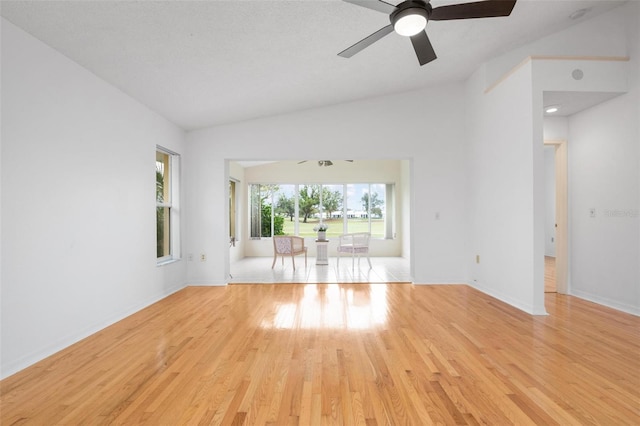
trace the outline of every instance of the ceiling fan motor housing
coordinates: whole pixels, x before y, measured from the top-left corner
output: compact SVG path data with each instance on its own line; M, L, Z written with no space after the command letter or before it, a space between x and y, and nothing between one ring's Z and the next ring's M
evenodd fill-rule
M423 16L428 23L428 21L432 12L432 6L427 2L420 0L408 0L403 2L398 5L396 10L390 14L390 21L392 25L396 28L396 23L403 18L413 15Z

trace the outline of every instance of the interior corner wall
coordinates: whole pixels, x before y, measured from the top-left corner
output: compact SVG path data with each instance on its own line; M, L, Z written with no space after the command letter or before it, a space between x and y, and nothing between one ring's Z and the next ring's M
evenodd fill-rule
M1 181L2 185L1 356L1 376L5 377L152 303L184 286L186 271L183 261L157 268L155 248L155 186L154 165L156 143L182 154L185 135L183 131L54 50L2 19L1 53L2 57L2 130Z
M330 153L342 159L406 159L412 161L412 194L411 237L413 254L416 260L414 278L415 283L466 283L463 249L465 245L465 200L464 133L460 124L464 119L464 88L456 84L394 95L194 131L188 134L187 172L189 227L186 252L206 251L209 262L189 262L188 272L189 284L223 285L228 281L225 268L229 255L224 219L226 204L218 202L224 197L225 180L224 159L285 160L315 159ZM436 211L440 213L439 220L434 219Z
M471 285L526 312L534 314L545 314L544 305L535 297L536 277L541 271L534 258L536 239L535 235L534 188L534 163L536 133L533 128L533 112L535 101L532 91L532 64L525 64L485 94L485 68L481 68L467 82L467 126L469 177L469 205L470 243L467 253L467 261ZM539 156L543 153L541 128L540 131Z

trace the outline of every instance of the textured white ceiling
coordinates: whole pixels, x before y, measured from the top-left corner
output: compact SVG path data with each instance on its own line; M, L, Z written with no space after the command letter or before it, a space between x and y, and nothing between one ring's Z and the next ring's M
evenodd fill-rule
M427 30L438 56L435 61L420 68L409 40L393 33L350 59L338 57L337 53L389 23L387 15L338 0L182 1L4 1L0 3L2 16L186 130L345 102L465 79L484 61L572 24L570 13L582 8L591 8L585 20L622 3L617 1L547 0L518 0L511 17L470 20L429 22ZM458 3L454 0L432 0L433 6Z

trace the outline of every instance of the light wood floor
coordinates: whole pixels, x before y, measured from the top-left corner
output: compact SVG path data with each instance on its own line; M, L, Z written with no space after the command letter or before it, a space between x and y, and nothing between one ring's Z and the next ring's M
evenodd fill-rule
M516 424L561 425L584 424L619 425L640 424L640 319L578 299L552 293L545 295L549 316L530 316L466 286L416 286L409 284L265 284L188 288L1 382L1 424L74 425L125 424L173 425L190 424L256 424L283 425L344 424L373 425L480 424L499 425Z
M553 292L557 292L556 281L556 261L555 257L545 256L544 270L545 288L545 293Z

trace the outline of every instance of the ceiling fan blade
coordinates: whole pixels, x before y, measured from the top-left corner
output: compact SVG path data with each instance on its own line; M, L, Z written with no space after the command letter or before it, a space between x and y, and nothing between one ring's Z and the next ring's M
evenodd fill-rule
M301 164L306 162L309 160L303 160L301 161L300 161L296 164Z
M333 162L330 160L324 160L324 166L329 166L333 165Z
M419 62L421 66L435 60L437 56L427 35L426 31L422 31L422 32L410 37Z
M393 31L393 27L390 23L390 25L386 26L365 38L339 53L338 52L338 56L349 58L379 40Z
M465 19L495 17L509 16L515 6L516 0L487 0L481 1L443 6L434 8L429 20L448 20Z
M390 14L396 10L396 6L392 5L381 0L344 0L345 2L353 4L377 11L387 14Z

